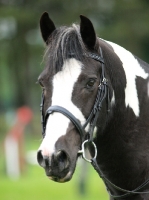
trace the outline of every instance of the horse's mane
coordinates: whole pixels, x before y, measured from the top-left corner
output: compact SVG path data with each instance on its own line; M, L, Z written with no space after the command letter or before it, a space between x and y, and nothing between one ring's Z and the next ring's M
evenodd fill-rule
M85 58L84 57L83 55L84 55L86 51L86 48L82 40L80 33L80 28L78 25L74 24L70 27L63 26L55 30L50 36L48 42L48 44L44 57L46 60L46 67L54 69L55 73L56 73L59 71L61 71L64 61L69 58L74 58L80 61Z

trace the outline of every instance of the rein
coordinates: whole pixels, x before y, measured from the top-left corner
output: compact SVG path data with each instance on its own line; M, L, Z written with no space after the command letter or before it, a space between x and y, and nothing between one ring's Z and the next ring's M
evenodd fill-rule
M100 79L101 81L98 87L98 90L96 98L95 103L91 112L84 125L82 126L80 122L73 114L63 107L59 106L50 106L47 110L44 117L43 109L44 101L44 95L42 92L41 102L40 106L41 116L42 132L43 138L45 137L45 133L47 120L50 114L55 113L53 112L58 112L64 115L71 120L72 123L74 124L78 131L80 135L81 141L82 141L81 150L78 151L78 154L82 155L83 159L88 162L92 164L92 165L104 182L107 188L107 190L110 196L115 199L121 199L126 198L133 195L140 194L145 194L149 193L149 191L145 192L141 192L142 189L146 187L149 183L149 179L135 189L130 191L117 186L108 179L105 176L102 172L98 164L96 159L97 157L97 149L96 145L93 141L93 134L96 123L99 116L100 111L102 107L102 104L106 98L107 96L107 110L109 113L110 109L110 101L109 94L108 81L105 77L105 71L104 60L102 52L102 50L100 47L100 54L101 56L98 55L93 53L85 54L85 56L93 59L101 63L102 69L102 71ZM85 153L85 144L88 144L87 143L91 144L94 148L94 157L90 159L87 159ZM125 193L121 195L116 195L112 194L108 186L109 185L111 186L118 191ZM87 138L84 142L85 136L85 129L89 124L89 130L87 136Z

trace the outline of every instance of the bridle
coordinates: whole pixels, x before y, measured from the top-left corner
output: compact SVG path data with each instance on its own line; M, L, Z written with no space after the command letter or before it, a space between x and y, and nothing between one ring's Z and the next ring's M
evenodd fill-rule
M108 112L110 103L109 96L108 80L105 77L105 72L104 61L102 53L102 49L100 47L100 52L101 56L98 55L93 53L85 53L85 56L93 59L100 62L102 66L102 70L100 79L101 81L98 87L98 90L96 98L95 103L91 112L84 125L82 126L78 119L71 113L65 108L60 106L51 106L46 110L45 114L43 113L44 97L44 91L42 92L40 108L41 114L42 133L44 139L47 120L50 114L51 114L54 112L59 112L61 113L71 120L79 132L82 142L83 142L85 131L85 129L89 123L89 135L88 133L89 139L88 137L89 142L93 141L93 132L99 115L99 111L101 110L104 99L108 96Z
M101 72L100 81L101 79L99 86L98 85L98 90L95 102L91 112L84 125L81 125L80 121L70 112L65 108L57 105L53 106L50 106L46 111L44 116L43 110L44 100L44 92L42 92L41 102L40 107L41 114L42 134L43 138L45 137L45 133L47 120L50 114L55 113L53 112L58 112L66 116L74 125L78 131L80 135L81 141L82 141L81 150L78 151L78 154L82 155L83 159L91 163L94 168L97 172L104 182L106 186L110 196L115 199L121 199L126 198L133 195L140 194L145 194L149 193L149 191L145 192L141 192L149 183L149 179L135 189L130 191L128 190L123 189L114 184L108 179L105 176L102 172L96 160L97 156L97 149L96 145L93 140L93 134L100 111L105 100L107 97L107 110L109 113L110 109L110 101L109 92L108 81L105 76L105 64L103 56L102 50L100 47L100 56L94 53L85 53L85 56L95 60L101 63L102 70ZM89 143L93 146L94 150L94 157L90 159L86 158L85 151L85 146L88 142ZM112 194L109 188L109 185L118 191L124 193L120 195L116 195ZM85 133L85 129L89 124L89 129L88 134Z

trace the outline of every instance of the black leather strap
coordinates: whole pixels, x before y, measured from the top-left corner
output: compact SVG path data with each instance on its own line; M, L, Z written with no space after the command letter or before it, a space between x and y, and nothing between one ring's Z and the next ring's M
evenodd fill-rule
M85 132L79 121L73 114L63 107L59 106L52 106L48 108L45 115L45 125L47 120L47 119L51 113L52 114L53 112L57 112L61 113L71 120L71 121L75 126L79 132L80 134L81 139L82 141L85 135Z

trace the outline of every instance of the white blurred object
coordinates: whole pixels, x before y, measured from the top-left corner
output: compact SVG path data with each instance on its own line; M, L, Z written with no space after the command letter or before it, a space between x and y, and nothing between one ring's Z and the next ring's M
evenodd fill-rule
M14 138L10 135L8 135L5 140L4 145L5 149L6 161L6 169L7 175L11 178L15 179L19 178L20 174L19 157L19 150L18 143L15 138Z
M27 163L34 165L37 165L38 164L37 161L37 151L33 150L32 150L28 152L27 153L26 157Z

